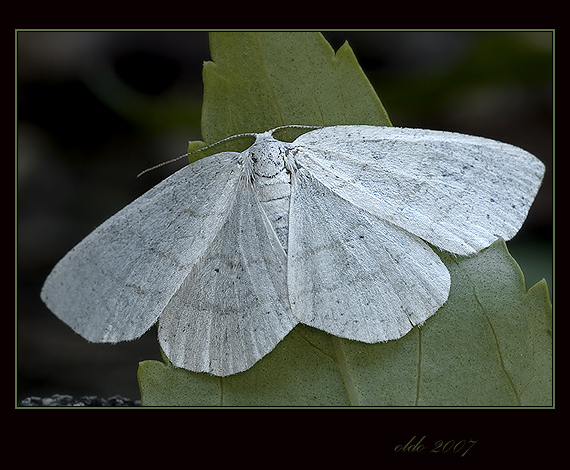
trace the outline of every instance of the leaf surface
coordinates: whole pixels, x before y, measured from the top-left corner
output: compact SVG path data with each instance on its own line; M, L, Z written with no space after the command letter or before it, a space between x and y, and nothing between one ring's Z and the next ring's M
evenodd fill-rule
M206 144L210 144L237 134L253 132L257 133L287 124L317 125L356 124L391 125L389 118L376 93L361 68L348 43L344 44L336 53L321 34L309 32L288 33L284 32L245 32L231 33L210 33L210 45L212 60L204 64L203 76L204 84L204 98L201 122L203 141L190 142L189 153ZM195 156L202 157L225 150L241 151L249 146L251 139L240 146L240 140L216 146L209 151L201 152ZM298 135L283 133L278 136L284 140L291 140Z
M230 406L340 406L357 405L380 406L547 406L552 405L551 328L551 306L545 280L526 291L523 274L500 240L475 256L458 258L442 255L452 277L449 301L420 328L416 328L399 340L371 345L339 338L300 324L270 353L249 370L233 376L222 378L186 371L158 361L143 361L138 369L143 405Z
M138 375L143 405L160 406L337 406L360 405L385 406L466 406L521 405L548 406L552 404L551 307L546 281L541 281L527 291L521 270L508 252L501 240L472 257L456 257L439 253L451 273L451 291L447 303L420 328L415 328L401 339L373 345L342 339L300 324L269 354L245 372L222 378L175 368L167 361L145 361L140 363ZM319 33L226 33L211 34L212 61L204 66L204 99L202 125L204 142L211 143L237 133L262 131L284 124L330 125L337 124L391 125L386 113L347 43L335 53ZM235 140L207 151L240 150ZM193 142L194 149L203 143Z

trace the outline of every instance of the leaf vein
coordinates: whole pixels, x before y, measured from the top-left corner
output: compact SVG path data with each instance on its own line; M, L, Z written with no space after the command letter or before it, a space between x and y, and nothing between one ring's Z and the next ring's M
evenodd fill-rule
M515 385L511 375L506 366L503 357L497 335L488 315L485 308L480 301L477 295L475 288L473 286L473 293L475 300L477 304L481 310L488 324L494 340L496 347L500 365L507 379L510 388L515 398L516 403L517 407L521 405L521 401Z
M266 86L273 102L273 106L279 121L279 125L285 125L286 123L283 115L283 111L278 99L273 81L271 77L266 59L263 53L263 48L261 44L261 37L258 35L254 35L257 47L260 64L260 68L263 73L263 77L266 83Z
M332 339L334 348L336 355L336 362L342 379L346 389L349 404L353 406L359 406L360 402L357 390L349 371L349 367L346 358L346 354L342 345L341 339L333 335Z
M418 326L418 351L417 372L416 393L415 406L418 406L420 394L421 376L422 350L421 348L422 344L421 330Z

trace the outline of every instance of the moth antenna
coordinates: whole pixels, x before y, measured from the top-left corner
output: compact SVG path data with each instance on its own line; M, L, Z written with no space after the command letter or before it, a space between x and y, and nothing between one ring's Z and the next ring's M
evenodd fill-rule
M299 125L293 124L289 125L285 125L279 126L271 130L273 132L280 129L287 128L301 128L314 129L318 129L323 127L325 126L305 125Z
M191 155L188 153L181 155L172 159L165 161L153 166L146 169L137 174L137 178L138 178L144 174L165 165L172 163L181 159L181 158Z
M137 178L141 176L146 173L168 164L173 163L181 159L205 150L235 138L245 136L253 136L257 134L251 133L244 133L242 134L237 134L223 139L190 152L160 163L144 170L137 174Z

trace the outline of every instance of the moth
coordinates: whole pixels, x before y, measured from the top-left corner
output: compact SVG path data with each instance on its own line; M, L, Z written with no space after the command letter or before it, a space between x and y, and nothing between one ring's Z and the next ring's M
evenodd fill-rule
M371 343L398 339L433 315L447 300L450 288L450 273L431 246L459 255L471 255L492 244L498 238L511 239L519 230L539 189L546 167L534 156L515 146L483 138L442 131L362 125L341 125L313 129L289 143L274 138L275 129L253 135L256 141L244 152L223 152L200 159L171 175L99 226L66 255L50 272L40 296L54 314L89 341L113 343L138 338L158 321L158 339L165 354L176 367L225 376L246 370L267 354L300 322L343 338Z

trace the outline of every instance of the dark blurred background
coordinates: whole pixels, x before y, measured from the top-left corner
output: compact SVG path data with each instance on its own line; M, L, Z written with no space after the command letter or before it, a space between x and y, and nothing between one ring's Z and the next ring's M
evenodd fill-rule
M200 117L203 87L201 75L203 61L210 59L207 32L42 32L20 31L17 35L17 111L18 115L17 198L17 399L32 395L43 396L57 394L139 397L136 375L139 360L160 359L155 328L136 341L114 345L89 344L56 318L38 297L43 281L56 262L96 226L185 163L168 165L136 179L137 172L186 152L187 141L200 139ZM528 287L544 277L552 288L552 181L553 117L552 32L503 32L324 32L335 51L347 39L384 105L394 125L455 131L483 136L517 145L533 153L547 165L547 175L522 231L507 246L524 271Z

